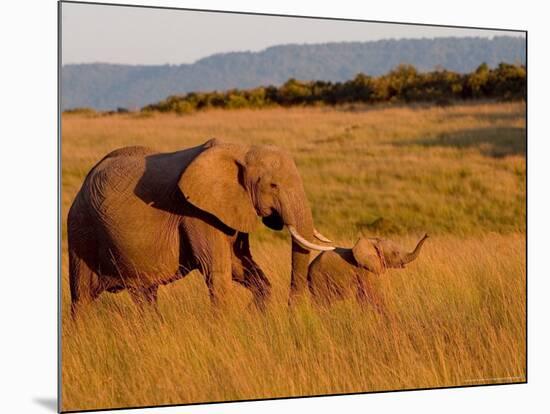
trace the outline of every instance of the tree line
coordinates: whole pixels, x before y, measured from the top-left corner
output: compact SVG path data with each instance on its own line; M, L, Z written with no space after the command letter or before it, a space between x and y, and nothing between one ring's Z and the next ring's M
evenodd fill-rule
M172 112L182 114L213 108L233 109L240 108L260 108L275 106L335 105L353 103L365 103L369 104L388 102L394 103L429 102L444 104L459 100L482 99L507 100L524 100L526 96L526 68L522 65L502 63L493 69L483 62L475 71L465 74L440 69L429 72L420 72L412 65L400 65L385 75L374 77L359 73L353 79L343 82L313 81L305 81L290 79L280 87L272 86L209 92L193 92L181 95L173 95L159 102L142 107L142 111Z
M352 79L344 82L318 81L304 81L291 78L280 86L264 86L248 89L232 89L225 91L197 92L169 96L165 99L141 108L141 112L168 112L183 114L214 108L226 109L304 106L339 105L358 103L368 104L425 102L445 105L457 101L480 99L507 101L512 100L525 100L527 92L526 70L525 65L502 63L492 69L484 63L471 73L463 74L443 69L439 69L429 72L421 72L411 65L400 65L386 74L379 76L370 76L360 72ZM93 114L98 112L90 108L73 108L64 112L69 113ZM103 112L108 114L129 112L126 108L119 108L115 111Z

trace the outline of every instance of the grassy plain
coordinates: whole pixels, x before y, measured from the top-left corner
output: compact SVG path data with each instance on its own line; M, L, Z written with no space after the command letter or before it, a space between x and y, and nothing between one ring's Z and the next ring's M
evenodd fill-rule
M262 398L525 381L526 262L525 251L526 177L525 105L521 103L481 103L441 107L429 106L267 109L261 110L206 111L184 116L129 114L106 116L63 115L62 127L62 196L63 230L62 279L62 403L65 410ZM432 235L419 259L404 270L392 270L377 281L394 321L390 322L350 301L339 304L326 313L307 304L291 313L286 306L289 285L290 251L287 234L263 229L252 236L252 254L270 277L274 289L272 302L265 316L247 308L249 293L235 284L238 307L228 316L212 318L205 286L199 273L159 289L159 308L166 321L162 324L152 315L137 315L127 293L103 294L92 311L77 325L70 320L65 217L87 171L107 152L125 145L147 145L166 152L200 144L212 136L233 142L277 144L291 151L303 178L318 229L342 246L351 246L360 234L381 234L409 246L425 231Z

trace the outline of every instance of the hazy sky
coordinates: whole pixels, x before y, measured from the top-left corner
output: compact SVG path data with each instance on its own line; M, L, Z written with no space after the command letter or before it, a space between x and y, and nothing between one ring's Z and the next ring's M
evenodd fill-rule
M190 63L214 53L234 51L258 51L274 45L293 43L318 43L340 41L364 41L394 38L407 38L457 36L470 36L491 37L497 35L525 36L521 33L514 32L417 26L380 23L372 23L219 13L127 7L62 3L62 52L63 64L98 62L133 64L171 64Z

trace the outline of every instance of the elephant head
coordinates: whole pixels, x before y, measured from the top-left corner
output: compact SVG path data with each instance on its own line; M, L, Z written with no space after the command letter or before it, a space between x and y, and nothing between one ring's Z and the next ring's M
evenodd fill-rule
M335 247L315 243L314 238L327 242L331 242L314 229L310 206L305 193L300 175L290 154L274 146L244 146L212 140L203 145L204 149L184 170L179 181L179 187L188 201L197 207L213 215L230 228L246 233L251 232L257 225L259 216L267 227L278 231L286 226L292 236L292 275L293 291L302 290L306 283L306 276L310 250L331 250Z
M381 274L388 268L404 268L406 264L410 263L417 258L428 236L426 233L417 244L413 251L407 252L402 249L391 241L377 238L360 238L352 249L353 256L359 266L365 268L371 272L377 274Z

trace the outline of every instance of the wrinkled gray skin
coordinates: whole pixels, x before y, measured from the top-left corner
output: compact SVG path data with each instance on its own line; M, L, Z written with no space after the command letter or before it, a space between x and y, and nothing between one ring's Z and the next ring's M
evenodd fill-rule
M380 297L374 293L375 277L382 274L389 268L402 268L417 258L428 235L426 234L417 244L413 252L407 252L391 241L377 238L360 238L353 248L338 248L333 251L324 252L317 256L309 266L308 275L309 288L316 303L325 306L332 304L335 300L339 300L355 296L360 303L370 303L378 312L385 313L384 306Z
M292 226L303 240L312 241L314 232L311 212L298 171L290 155L273 146L244 146L211 140L202 145L174 153L159 153L145 147L130 147L117 150L104 157L88 174L68 213L69 274L73 316L83 306L90 303L104 291L115 292L127 288L133 299L139 304L156 304L158 286L177 280L196 268L203 273L213 303L220 306L227 302L232 281L242 284L252 292L255 304L262 308L270 293L270 281L253 259L249 247L249 233L258 226L258 215L269 228L280 230L285 226ZM292 237L291 299L300 297L306 290L307 268L310 250L303 247Z

